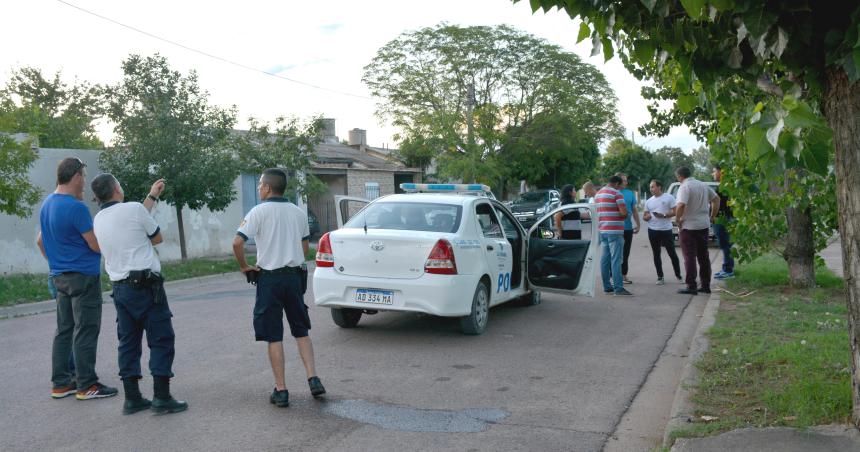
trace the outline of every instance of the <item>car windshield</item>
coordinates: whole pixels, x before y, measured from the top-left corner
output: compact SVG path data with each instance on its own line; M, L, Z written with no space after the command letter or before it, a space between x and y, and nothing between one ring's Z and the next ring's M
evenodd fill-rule
M348 228L386 229L453 233L458 230L461 219L462 207L458 205L423 203L380 202L368 205L368 206L349 220L343 227Z
M547 198L549 192L528 192L520 195L520 197L513 202L515 203L525 203L544 202Z

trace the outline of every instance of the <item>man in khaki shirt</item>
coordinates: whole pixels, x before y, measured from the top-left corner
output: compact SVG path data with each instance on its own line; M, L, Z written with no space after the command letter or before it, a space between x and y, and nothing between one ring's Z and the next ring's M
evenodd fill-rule
M707 244L709 233L709 228L715 217L719 206L719 196L705 184L692 177L689 167L679 167L676 171L676 178L681 183L677 195L676 217L679 230L680 244L685 263L685 282L687 287L678 291L678 293L695 295L699 292L710 293L711 268ZM696 286L697 262L701 287Z

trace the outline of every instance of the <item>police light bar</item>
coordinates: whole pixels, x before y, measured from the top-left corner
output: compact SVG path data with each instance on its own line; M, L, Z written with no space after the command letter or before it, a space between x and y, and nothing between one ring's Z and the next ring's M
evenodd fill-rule
M407 192L418 192L449 193L473 193L492 196L492 193L489 186L481 184L447 184L403 183L399 185L401 189Z

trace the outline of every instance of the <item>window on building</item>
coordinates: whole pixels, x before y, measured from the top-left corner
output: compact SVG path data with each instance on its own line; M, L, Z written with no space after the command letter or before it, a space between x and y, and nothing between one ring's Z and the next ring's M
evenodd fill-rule
M365 182L365 199L372 200L377 198L380 196L379 185L377 182Z

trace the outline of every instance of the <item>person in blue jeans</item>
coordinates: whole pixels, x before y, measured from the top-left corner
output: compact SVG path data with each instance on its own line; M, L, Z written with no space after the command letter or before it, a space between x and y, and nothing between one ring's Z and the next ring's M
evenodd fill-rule
M723 258L722 270L714 274L714 279L728 279L734 276L733 272L734 262L731 252L732 245L726 225L733 220L733 216L731 208L728 204L728 197L718 189L717 193L720 199L720 203L717 218L717 222L713 224L718 245L721 249ZM712 173L715 181L720 182L722 178L721 165L715 164Z
M606 234L600 233L601 257L601 273L604 292L609 293L615 293L615 286L623 290L623 282L620 269L623 255L624 239L623 235L613 234Z
M615 175L610 177L607 185L597 192L595 201L602 253L601 258L601 275L603 283L604 292L612 293L616 296L628 296L633 295L624 288L621 267L624 243L624 220L629 214L622 194L618 189L622 181L621 177Z

